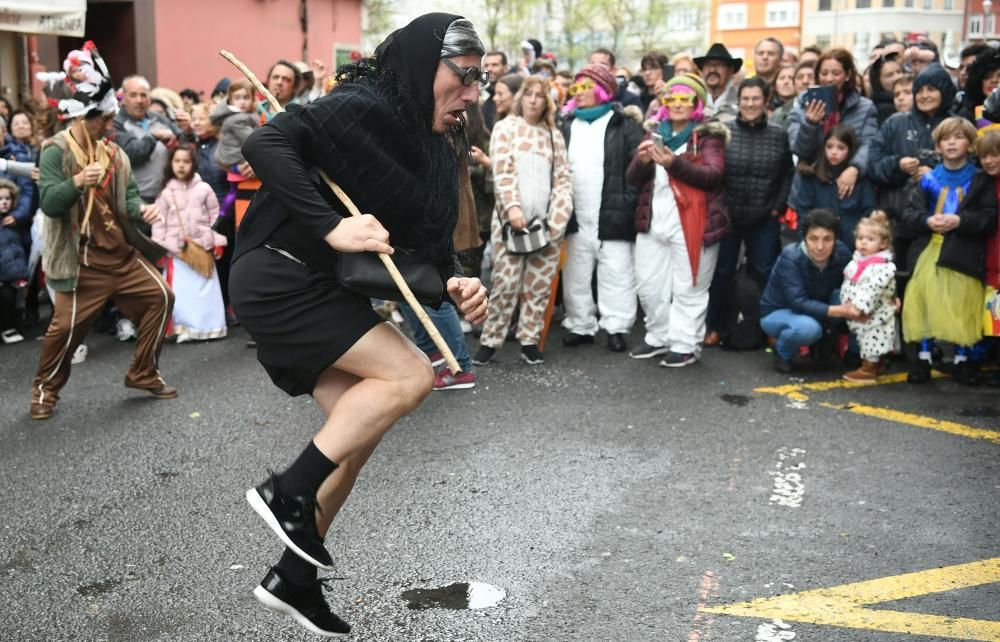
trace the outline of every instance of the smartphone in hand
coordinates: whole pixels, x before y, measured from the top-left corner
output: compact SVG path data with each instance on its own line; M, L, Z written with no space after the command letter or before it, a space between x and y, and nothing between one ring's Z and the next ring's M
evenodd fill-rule
M662 136L657 133L653 133L651 136L654 144L658 149L663 150L664 148L664 140Z
M829 114L838 111L838 107L836 99L836 87L832 85L810 85L807 89L804 95L804 105L807 106L814 101L822 101L825 105L826 113Z

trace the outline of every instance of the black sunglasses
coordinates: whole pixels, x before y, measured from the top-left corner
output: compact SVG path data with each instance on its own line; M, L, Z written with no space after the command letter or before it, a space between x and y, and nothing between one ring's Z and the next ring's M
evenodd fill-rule
M460 77L464 86L470 86L477 82L479 83L480 87L485 87L489 81L487 73L482 71L477 66L472 66L465 68L460 67L447 58L440 59L453 71Z

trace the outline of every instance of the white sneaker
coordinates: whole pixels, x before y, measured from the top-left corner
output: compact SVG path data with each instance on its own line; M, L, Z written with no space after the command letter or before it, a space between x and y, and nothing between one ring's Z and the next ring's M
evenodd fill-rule
M24 337L14 329L8 329L0 333L0 337L4 344L12 344L20 342L24 340Z
M121 318L117 323L117 330L116 335L118 340L122 342L132 340L137 338L137 332L133 323L128 318Z
M185 332L180 334L176 335L176 343L179 344L187 342L192 341L191 336Z
M71 360L71 365L77 365L82 363L86 360L88 353L88 347L84 344L80 344L75 351L73 356Z

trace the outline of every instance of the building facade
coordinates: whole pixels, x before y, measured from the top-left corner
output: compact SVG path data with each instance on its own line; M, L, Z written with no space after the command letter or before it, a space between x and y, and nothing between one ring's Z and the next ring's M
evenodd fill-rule
M748 71L752 70L754 45L765 37L774 37L781 41L786 49L796 52L801 48L802 10L802 0L712 0L711 11L711 42L722 42L734 57L744 58L744 66Z
M843 47L854 53L856 59L867 61L870 50L887 34L902 39L907 33L922 32L935 42L948 60L957 54L953 51L962 40L965 0L804 0L803 44L827 48L833 46Z
M994 41L1000 39L1000 35L997 31L997 23L996 8L991 0L966 0L964 20L965 27L961 39L966 42L983 41Z
M85 40L93 40L107 62L116 85L127 75L138 73L148 78L151 84L179 90L188 87L208 94L222 77L234 78L240 73L217 54L221 48L231 51L262 79L273 62L282 58L294 61L320 59L330 67L361 48L362 0L269 0L210 2L199 0L134 0L109 2L87 1L84 35L29 35L7 31L0 40L0 90L16 104L29 90L35 70L61 70L66 53L81 46Z

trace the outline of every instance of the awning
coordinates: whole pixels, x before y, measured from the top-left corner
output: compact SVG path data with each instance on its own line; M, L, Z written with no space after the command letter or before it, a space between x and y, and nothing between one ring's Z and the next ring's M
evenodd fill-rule
M12 31L33 34L59 35L80 37L84 36L86 13L86 0L0 0L0 31Z

